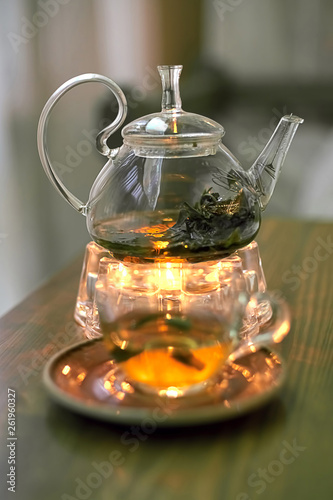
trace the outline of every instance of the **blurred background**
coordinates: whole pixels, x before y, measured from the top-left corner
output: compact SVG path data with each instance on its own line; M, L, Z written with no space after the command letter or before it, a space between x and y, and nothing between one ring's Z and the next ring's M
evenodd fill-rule
M116 81L126 93L129 105L128 122L144 114L160 110L161 88L156 68L157 64L183 64L181 92L184 109L211 117L226 128L224 142L246 168L250 166L271 135L281 116L291 112L304 118L305 122L298 130L284 166L278 185L264 217L274 216L333 220L333 1L326 0L93 0L12 0L0 3L0 180L0 316L7 311L84 249L89 240L84 217L75 212L57 193L47 179L39 160L36 143L36 132L39 115L48 97L66 80L81 73L92 72L102 73ZM89 84L73 90L63 98L52 114L49 130L50 153L61 179L80 198L86 200L92 183L106 160L95 151L93 138L115 115L116 109L110 95L101 85ZM110 141L112 146L121 145L119 134Z

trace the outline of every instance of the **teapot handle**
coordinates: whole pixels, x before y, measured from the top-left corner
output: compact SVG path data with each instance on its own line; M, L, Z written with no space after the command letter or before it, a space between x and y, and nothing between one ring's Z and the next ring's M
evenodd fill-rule
M53 108L59 99L72 88L83 83L92 82L102 83L109 88L116 98L119 106L118 113L114 121L100 132L96 139L96 145L99 152L106 156L110 156L111 150L107 144L108 137L117 130L121 126L125 119L127 114L127 103L125 95L117 84L107 77L97 74L88 74L80 75L69 80L59 87L51 96L45 105L43 109L39 120L37 136L38 148L40 159L43 167L49 179L55 187L69 204L80 213L85 215L86 209L86 205L74 195L65 187L52 166L49 155L47 145L47 131L49 116Z

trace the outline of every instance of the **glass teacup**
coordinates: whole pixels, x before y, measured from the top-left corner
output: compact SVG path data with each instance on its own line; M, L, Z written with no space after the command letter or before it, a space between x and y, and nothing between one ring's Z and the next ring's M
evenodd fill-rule
M236 264L226 269L213 262L199 268L197 264L163 264L152 266L138 265L131 268L130 277L127 269L121 265L112 271L112 277L105 276L96 283L95 300L98 312L100 328L106 345L122 379L127 381L136 389L146 393L172 397L184 396L203 390L212 383L225 364L257 350L263 346L280 342L288 333L290 325L288 310L285 304L266 293L249 294L243 273L238 271ZM256 319L263 306L271 311L269 323L260 327Z

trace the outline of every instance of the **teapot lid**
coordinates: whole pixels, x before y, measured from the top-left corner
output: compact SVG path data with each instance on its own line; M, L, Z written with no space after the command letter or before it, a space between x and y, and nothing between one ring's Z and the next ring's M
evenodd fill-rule
M215 153L220 140L224 134L224 128L215 121L200 115L183 111L179 88L179 80L182 69L181 65L157 67L162 81L162 112L146 115L130 123L121 131L124 139L124 144L131 146L134 150L136 155L146 157L163 157L167 158L201 156L206 156Z

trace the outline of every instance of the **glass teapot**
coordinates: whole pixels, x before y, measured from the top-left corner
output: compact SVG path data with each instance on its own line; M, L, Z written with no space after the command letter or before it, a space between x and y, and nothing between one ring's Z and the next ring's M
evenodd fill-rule
M294 115L285 116L281 119L268 143L250 169L245 171L237 160L221 141L225 129L213 120L199 115L183 111L179 89L179 78L183 66L158 66L162 82L162 112L148 115L129 123L122 130L123 144L120 148L110 149L107 144L108 137L119 128L126 118L127 108L126 98L118 85L108 78L95 74L86 74L73 78L62 85L50 98L43 109L38 126L38 148L42 164L50 180L66 200L79 212L86 216L88 231L96 242L111 251L115 258L126 261L139 262L180 259L186 261L194 261L219 259L246 245L253 240L260 227L261 215L271 196L287 152L297 128L304 120ZM119 107L116 119L98 134L96 141L98 151L107 157L108 161L97 177L91 189L88 202L84 204L64 186L52 166L47 149L47 125L50 112L61 96L74 87L84 82L99 82L107 86L116 97Z

